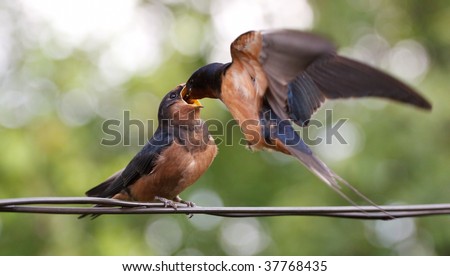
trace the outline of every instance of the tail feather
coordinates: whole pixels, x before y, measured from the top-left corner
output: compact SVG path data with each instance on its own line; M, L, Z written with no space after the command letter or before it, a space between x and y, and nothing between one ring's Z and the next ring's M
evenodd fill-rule
M112 181L107 180L94 187L87 191L85 192L86 196L91 197L98 197L108 188Z
M324 162L317 158L308 146L304 142L298 134L297 134L288 120L282 120L270 110L263 114L262 120L263 128L266 132L266 136L269 135L271 140L277 139L284 145L288 152L295 157L313 173L323 181L344 199L355 207L359 208L355 201L342 190L341 184L346 187L357 196L376 208L385 213L387 213L375 203L329 168ZM269 133L267 133L267 129L270 129Z
M88 197L104 197L103 194L105 190L107 190L110 185L115 181L117 177L121 175L123 169L119 171L110 176L108 179L96 186L92 188L85 193ZM87 216L91 216L91 219L95 219L96 217L101 216L98 214L83 214L78 217L79 219L83 218ZM103 205L96 205L93 207L100 207Z
M105 190L115 181L118 176L120 176L124 169L121 169L112 175L107 179L103 182L87 191L85 194L90 197L103 197L102 195Z
M294 156L303 164L313 173L317 176L329 186L338 194L344 199L355 207L359 208L358 204L349 196L343 192L340 184L346 187L356 195L371 205L383 211L378 205L349 183L329 168L324 162L319 159L311 152L311 154L306 154L302 151L298 149L295 145L288 145L287 150ZM300 142L304 144L303 140Z

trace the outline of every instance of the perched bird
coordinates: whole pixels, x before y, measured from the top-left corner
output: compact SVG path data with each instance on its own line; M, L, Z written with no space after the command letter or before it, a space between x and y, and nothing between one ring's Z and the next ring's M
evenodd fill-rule
M275 30L271 31L250 31L239 36L230 46L232 63L212 63L200 68L192 74L182 92L183 98L188 102L207 97L220 99L225 104L240 127L251 149L271 149L295 156L311 171L341 195L346 197L339 189L340 181L362 197L366 198L329 168L325 163L318 159L292 128L291 122L303 127L307 126L312 114L317 110L326 99L361 97L381 97L413 105L423 109L431 109L431 104L407 85L376 69L357 61L338 55L335 46L323 37L310 33L293 30Z
M189 206L195 206L192 202L182 200L179 196L181 192L196 181L208 168L217 154L217 147L209 134L207 126L200 118L200 108L204 107L196 99L188 103L183 100L180 93L184 85L179 85L162 99L158 113L158 128L148 142L134 157L124 169L116 173L102 183L86 192L86 196L93 197L113 198L121 200L145 202L160 201L167 205L177 208L175 202L185 203Z

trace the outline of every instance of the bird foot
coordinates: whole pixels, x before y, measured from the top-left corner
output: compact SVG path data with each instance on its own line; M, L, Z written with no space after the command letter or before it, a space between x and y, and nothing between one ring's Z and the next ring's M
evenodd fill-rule
M187 201L182 199L178 196L174 198L174 200L180 203L187 205L188 208L196 207L196 204L195 203L191 201ZM185 214L187 215L189 219L193 217L193 214L189 213L190 214Z
M159 201L163 203L165 208L170 207L175 208L173 209L177 210L177 206L175 202L172 200L167 199L162 197L156 196L155 195L155 200Z
M187 207L196 207L196 204L195 203L191 201L187 201L182 199L178 196L174 198L174 201L187 205Z
M253 152L254 152L254 147L253 149L254 145L253 144L247 141L245 145L245 148L250 151Z
M186 207L192 207L190 208L195 207L196 207L196 204L194 202L190 201L181 200L180 203L182 203L186 205L188 206Z

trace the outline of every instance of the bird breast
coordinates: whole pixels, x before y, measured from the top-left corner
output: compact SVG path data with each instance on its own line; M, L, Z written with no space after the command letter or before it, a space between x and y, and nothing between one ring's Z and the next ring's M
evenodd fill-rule
M173 144L163 151L156 162L154 170L149 174L142 177L134 184L130 188L135 201L153 201L155 196L163 197L168 199L172 199L179 195L182 191L194 183L209 167L217 153L217 147L213 141L209 141L208 144L201 146L202 150L190 151L187 146L174 141Z
M229 77L225 78L222 85L221 99L227 107L235 120L236 120L251 148L258 149L263 147L264 141L261 131L260 118L260 112L263 101L263 92L261 92L267 88L267 81L263 74L257 73L258 68L254 67L250 70L245 68L244 64L237 63L233 62L233 63L228 71L230 73Z

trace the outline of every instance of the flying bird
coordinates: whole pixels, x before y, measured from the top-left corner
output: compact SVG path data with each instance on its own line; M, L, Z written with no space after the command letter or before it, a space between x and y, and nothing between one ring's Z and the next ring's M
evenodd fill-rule
M371 202L315 156L294 130L291 122L306 128L312 115L322 104L327 99L362 97L380 97L412 105L422 109L431 110L431 104L409 86L378 70L365 64L337 54L335 46L325 38L315 34L294 30L248 31L233 41L230 48L232 63L212 63L200 68L192 74L181 93L184 99L188 102L207 97L221 99L239 125L250 149L270 149L294 156L313 173L349 201L354 203L341 192L339 183L344 184L366 200Z
M158 128L146 144L132 159L126 167L113 175L105 181L86 192L86 196L93 197L111 198L121 200L146 202L159 201L176 209L176 202L184 203L190 206L195 206L192 202L182 200L179 195L182 191L194 183L208 168L217 154L217 147L209 133L205 122L200 119L200 109L204 106L197 100L191 100L189 104L183 100L180 93L184 85L179 85L162 99L158 113Z

